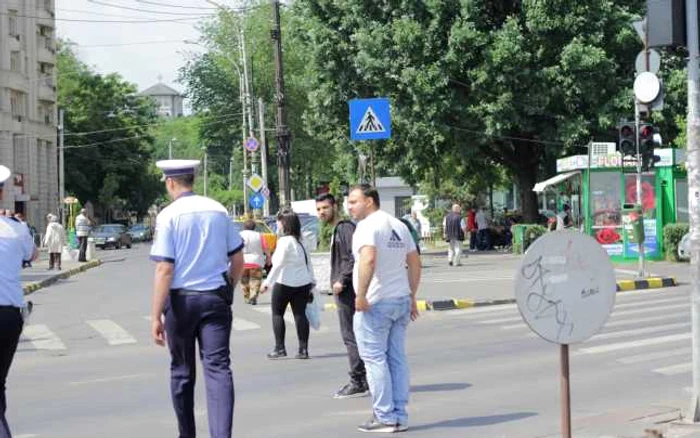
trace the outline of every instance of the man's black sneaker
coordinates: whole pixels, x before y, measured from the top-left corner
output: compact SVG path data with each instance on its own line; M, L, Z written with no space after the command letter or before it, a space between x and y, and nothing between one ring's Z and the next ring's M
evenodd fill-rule
M366 383L360 383L353 381L347 384L334 395L334 399L341 399L361 397L365 396L369 394L369 390Z
M298 354L296 355L296 359L299 359L304 360L309 359L308 349L306 348L300 348Z
M358 427L358 431L373 433L393 433L397 432L397 424L388 424L382 423L373 416L368 421Z
M271 352L267 354L267 358L270 359L278 359L283 358L287 356L286 350L282 349L276 349Z

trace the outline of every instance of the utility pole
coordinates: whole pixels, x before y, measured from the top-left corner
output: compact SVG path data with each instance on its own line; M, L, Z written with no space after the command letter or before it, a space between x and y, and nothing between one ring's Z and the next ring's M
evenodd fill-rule
M276 85L276 102L277 106L276 121L276 134L278 141L279 194L280 203L281 207L291 207L290 177L290 135L286 124L285 105L283 61L281 28L280 23L280 9L279 0L271 0L273 11L274 24L271 34L275 47Z
M65 129L64 122L64 117L65 111L61 108L59 111L59 127L58 125L59 133L59 213L61 218L61 222L65 227L66 223L64 201L65 197L65 156L64 133Z
M636 204L642 208L642 212L643 214L642 193L642 158L640 152L640 112L639 103L635 96L634 100L635 114L635 140L637 161L636 184ZM646 277L645 272L645 254L644 239L639 239L641 240L638 244L639 251L638 264L638 278L643 279Z
M688 65L688 103L687 126L687 159L689 208L691 245L691 291L692 325L693 386L693 395L689 414L689 418L694 422L700 422L700 70L698 64L700 53L698 37L698 7L697 0L686 0L686 13L687 47L689 52Z
M243 146L249 134L249 127L246 122L246 118L249 112L247 102L247 73L245 72L239 71L239 87L242 110L242 139L239 147L243 147L243 170L242 174L243 178L243 186L242 186L244 202L244 215L247 215L249 211L247 182L248 178L248 150ZM244 37L242 27L239 30L239 62L241 66L245 68Z
M264 108L265 110L263 99L259 97L258 101L259 123L259 132L261 165L262 177L266 188L268 185L267 162L266 137L265 130ZM265 200L263 214L265 217L270 215L269 207L270 209L269 196L265 196Z
M204 182L204 196L206 197L208 194L208 153L206 147L203 147L204 155L204 176L203 174Z

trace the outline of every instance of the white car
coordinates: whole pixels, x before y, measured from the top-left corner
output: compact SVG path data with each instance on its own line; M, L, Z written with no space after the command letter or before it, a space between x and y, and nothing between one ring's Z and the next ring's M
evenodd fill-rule
M682 237L682 238L678 246L678 258L681 260L689 260L691 256L690 236L689 232Z

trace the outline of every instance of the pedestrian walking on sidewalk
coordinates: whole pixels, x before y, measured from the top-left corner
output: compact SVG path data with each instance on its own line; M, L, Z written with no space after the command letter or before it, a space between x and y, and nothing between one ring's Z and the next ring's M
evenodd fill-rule
M1 216L0 221L0 282L0 437L8 438L12 436L5 414L7 406L5 390L6 381L19 340L23 325L22 308L24 304L24 297L20 277L23 261L31 261L36 260L38 254L31 236L27 231L25 226L9 217ZM7 167L0 165L0 201L2 201L4 185L12 173Z
M448 256L448 262L449 266L460 266L461 262L462 244L465 239L464 228L462 225L461 208L459 204L454 204L450 213L444 218L444 238L449 243Z
M270 255L265 241L261 233L255 231L256 223L252 218L243 223L243 230L240 234L244 244L243 255L244 253L244 267L241 279L241 286L245 302L256 306L262 280L262 271L266 261Z
M61 270L61 257L63 248L66 244L66 235L64 227L58 223L58 217L50 213L48 216L48 222L49 220L44 238L43 245L47 248L49 255L49 270L53 270L55 266L59 270Z
M366 366L374 414L368 421L358 427L359 431L392 433L406 431L408 427L408 415L406 409L409 397L409 370L405 350L406 331L410 321L418 317L416 295L421 273L421 262L414 242L407 227L397 219L379 209L380 203L377 190L365 183L354 187L350 192L348 204L351 215L358 223L353 238L353 252L355 260L353 283L357 296L355 306L357 311L354 321L354 329L360 355Z
M347 220L341 220L335 199L332 194L327 193L316 197L316 208L320 220L333 227L331 242L331 288L333 292L337 309L342 339L347 351L350 368L350 381L333 396L339 399L364 396L369 393L364 362L360 357L353 329L356 296L352 280L354 264L354 257L352 251L352 239L356 228L354 222Z
M167 342L171 357L171 396L178 421L180 438L195 437L194 394L196 374L196 348L197 344L206 382L207 406L210 436L214 438L231 438L234 403L234 389L230 355L233 291L243 269L243 242L225 207L214 200L193 194L194 176L199 160L166 160L157 162L157 167L163 170L166 189L173 202L157 216L157 236L152 247L150 258L157 262L151 312L152 336L156 344L162 346Z
M76 235L78 239L79 243L79 253L78 262L87 262L86 255L88 241L88 237L90 232L90 221L86 215L86 209L82 208L75 220L75 225Z
M262 294L272 288L271 306L273 330L275 339L275 348L267 355L268 359L279 359L287 356L285 344L286 329L284 317L287 306L291 305L296 327L298 342L298 350L297 359L308 359L309 323L305 313L307 303L313 298L312 291L315 281L308 252L301 241L301 226L298 216L291 210L283 210L277 215L278 227L282 233L272 257L272 268L262 286Z

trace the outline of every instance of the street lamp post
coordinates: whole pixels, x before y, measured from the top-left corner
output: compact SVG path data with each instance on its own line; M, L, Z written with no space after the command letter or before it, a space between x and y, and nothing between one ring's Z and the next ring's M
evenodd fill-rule
M177 141L177 138L174 137L170 139L169 144L169 156L168 154L169 159L173 159L173 143Z

